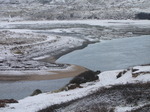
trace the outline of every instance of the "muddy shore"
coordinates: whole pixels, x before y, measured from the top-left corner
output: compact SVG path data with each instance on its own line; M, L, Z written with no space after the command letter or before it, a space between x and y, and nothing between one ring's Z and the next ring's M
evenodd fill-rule
M52 71L48 71L51 73L48 75L41 75L35 74L19 75L0 75L0 81L26 81L41 80L47 80L60 79L64 78L73 77L79 74L88 70L88 69L85 68L80 66L74 65L73 65L72 69L68 70L64 70Z

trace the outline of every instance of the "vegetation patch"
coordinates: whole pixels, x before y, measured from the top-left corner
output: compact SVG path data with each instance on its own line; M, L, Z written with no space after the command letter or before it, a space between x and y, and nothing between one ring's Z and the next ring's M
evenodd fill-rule
M120 85L115 85L110 88L101 88L91 94L86 96L82 98L77 99L67 102L53 105L45 109L38 111L41 112L70 112L68 111L77 112L114 112L116 106L117 108L118 106L125 107L135 107L141 104L141 102L147 103L147 105L150 101L150 83L140 83L136 84L132 84ZM142 108L148 109L150 107L148 107L149 105L146 106ZM140 112L142 111L138 111L136 112ZM145 112L147 111L143 111L141 112ZM135 112L137 111L132 111Z

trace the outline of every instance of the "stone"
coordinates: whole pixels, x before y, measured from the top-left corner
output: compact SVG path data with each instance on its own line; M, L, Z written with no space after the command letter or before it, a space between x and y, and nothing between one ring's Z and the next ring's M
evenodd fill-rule
M18 101L13 99L3 99L1 100L0 101L0 108L3 107L5 107L7 103L18 103Z
M43 92L39 89L37 89L34 91L33 92L30 96L34 96L42 93Z
M70 84L66 86L65 90L71 90L77 88L83 88L78 84Z
M102 72L98 71L95 72L90 70L89 70L90 71L86 71L73 78L69 83L70 84L79 84L93 81L100 79L99 78L97 75Z

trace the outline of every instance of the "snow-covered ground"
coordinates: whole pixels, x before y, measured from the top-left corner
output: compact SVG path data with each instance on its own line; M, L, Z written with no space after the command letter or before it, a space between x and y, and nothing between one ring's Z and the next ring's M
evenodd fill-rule
M150 1L148 0L0 0L0 8L1 12L0 13L1 17L0 20L3 21L13 21L32 20L63 20L68 19L66 20L79 19L128 19L135 19L136 14L141 12L145 12L149 13L150 9L149 7L150 3ZM39 7L41 8L36 8Z
M127 73L123 73L118 79L117 77L120 72L121 72L125 70L121 70L109 71L103 72L98 75L100 80L93 82L88 82L84 84L82 84L80 85L84 88L77 88L73 90L64 91L56 93L50 93L52 92L46 93L44 93L36 96L30 97L25 98L21 100L19 100L19 103L13 104L8 104L5 108L1 108L0 111L1 112L35 112L41 109L55 104L59 104L63 102L70 101L75 99L80 98L94 92L95 90L95 92L99 89L105 87L109 88L110 87L114 85L121 84L138 83L146 83L150 81L150 65L145 65L147 66L137 66L124 71ZM128 110L130 110L136 107L137 108L142 105L137 105L139 106L127 107L118 107L116 108L116 112L124 112ZM134 77L132 75L134 71L132 70L136 69L136 73L140 73L138 76ZM149 72L149 73L144 74L140 72L146 72L144 71ZM121 111L122 110L124 111Z

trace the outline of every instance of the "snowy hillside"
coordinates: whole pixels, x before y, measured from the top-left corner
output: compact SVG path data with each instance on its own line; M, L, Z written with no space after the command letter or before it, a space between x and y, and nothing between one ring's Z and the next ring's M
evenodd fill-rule
M1 10L0 14L1 20L6 21L25 20L52 20L56 19L61 20L70 19L68 20L77 19L135 19L135 14L142 12L146 12L149 13L150 11L150 1L148 0L0 0L0 10ZM36 7L41 7L39 8Z
M63 106L59 105L55 106L51 112L55 111L56 112L55 109L57 109L57 112L79 112L79 110L83 112L85 108L86 109L92 109L90 106L95 104L97 102L103 105L98 105L109 109L113 107L113 110L115 110L115 112L122 112L134 110L143 107L147 105L149 105L150 98L149 94L150 90L149 86L150 76L150 65L146 65L142 66L137 66L129 69L123 70L108 71L100 73L98 76L99 76L99 80L98 80L94 82L89 82L81 85L82 88L77 88L72 90L64 91L56 93L48 92L50 93L44 93L36 96L30 97L24 98L26 99L19 100L19 103L13 104L9 104L4 108L0 108L0 112L34 112L52 105L63 103L65 102L74 100L75 101L71 102L67 105ZM93 97L96 93L97 97ZM82 98L81 101L77 98ZM107 89L106 93L103 91ZM85 105L81 108L79 108L83 105ZM140 98L139 96L138 94L140 94ZM90 95L87 97L85 96ZM80 106L78 105L83 104ZM120 92L123 91L123 93ZM112 99L111 101L109 100ZM75 103L77 102L78 104Z

